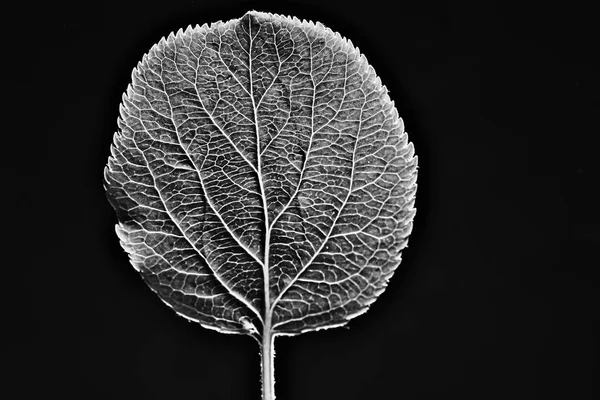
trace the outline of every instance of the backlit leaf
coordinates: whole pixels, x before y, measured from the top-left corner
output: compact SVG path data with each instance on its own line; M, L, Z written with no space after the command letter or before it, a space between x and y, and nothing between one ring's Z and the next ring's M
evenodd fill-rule
M223 333L248 334L258 339L263 349L264 398L272 400L272 338L339 326L365 311L384 289L398 264L412 228L418 162L393 103L372 67L352 44L321 24L253 11L239 19L181 30L156 44L133 71L131 83L123 97L118 125L105 174L107 194L118 215L117 234L132 263L151 289L181 316Z

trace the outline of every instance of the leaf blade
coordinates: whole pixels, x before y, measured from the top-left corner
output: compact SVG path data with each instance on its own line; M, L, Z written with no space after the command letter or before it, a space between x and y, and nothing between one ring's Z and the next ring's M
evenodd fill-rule
M342 325L365 311L384 289L399 263L412 228L418 159L386 90L364 56L349 42L322 25L254 11L237 20L181 31L160 41L135 69L121 108L121 117L105 175L107 191L119 215L122 244L148 284L178 312L211 328L232 333L255 334L260 324L273 323L274 333L290 335ZM194 280L206 273L215 279L206 287ZM173 284L189 291L178 295ZM193 270L203 263L207 266L200 273Z

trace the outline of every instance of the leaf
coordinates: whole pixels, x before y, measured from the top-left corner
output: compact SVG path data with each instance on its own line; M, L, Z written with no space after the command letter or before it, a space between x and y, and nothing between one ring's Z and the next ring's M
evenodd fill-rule
M418 162L394 105L372 67L351 43L321 24L251 11L240 19L182 30L155 45L132 72L132 81L123 97L118 125L105 173L105 188L119 219L116 232L133 265L151 289L181 316L219 332L251 335L261 343L263 354L263 398L273 399L272 351L273 337L341 326L361 313L382 293L398 264L412 228Z

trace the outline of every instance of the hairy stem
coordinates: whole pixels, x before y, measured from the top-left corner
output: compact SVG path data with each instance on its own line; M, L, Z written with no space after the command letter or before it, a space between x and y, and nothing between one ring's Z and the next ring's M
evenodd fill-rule
M270 324L270 320L265 325L262 337L261 353L262 379L262 400L275 400L274 382L274 337L272 334Z

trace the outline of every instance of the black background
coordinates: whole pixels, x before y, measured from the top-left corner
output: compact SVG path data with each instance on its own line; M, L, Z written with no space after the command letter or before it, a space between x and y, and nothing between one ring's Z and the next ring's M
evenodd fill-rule
M321 22L352 40L364 53L390 91L420 159L415 227L401 266L387 290L367 314L352 321L349 327L276 340L276 383L278 399L591 399L600 397L598 365L599 297L598 126L599 97L597 23L591 6L575 2L451 2L407 1L394 3L372 0L354 3L328 2L171 1L26 3L28 17L13 15L21 27L5 38L19 49L13 54L4 52L4 65L12 67L5 82L19 85L15 130L5 132L4 207L12 224L3 269L21 271L25 276L2 283L18 291L7 305L22 317L16 345L5 341L7 350L17 350L11 369L19 390L15 398L54 397L85 399L260 399L259 350L252 338L219 334L180 319L145 286L119 246L113 230L116 219L102 189L102 173L116 124L121 95L130 81L130 72L145 52L165 34L187 26L240 17L250 9L293 15Z

